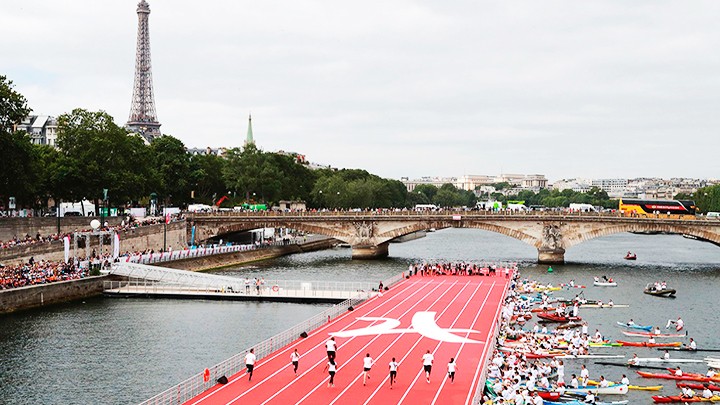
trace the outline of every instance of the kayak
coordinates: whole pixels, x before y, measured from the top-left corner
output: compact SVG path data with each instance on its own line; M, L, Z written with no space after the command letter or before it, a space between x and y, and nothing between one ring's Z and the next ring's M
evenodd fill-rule
M566 329L577 328L582 326L582 323L578 322L570 322L557 326L556 330L557 329Z
M710 382L711 380L710 378L696 375L685 374L681 376L677 376L673 374L653 373L645 372L641 371L637 371L638 375L644 378L657 378L661 379L684 380L689 381Z
M676 383L676 384L678 388L681 388L685 387L690 388L696 390L702 390L705 388L705 384L694 383L680 382ZM708 388L712 391L720 391L720 385L708 384Z
M539 396L544 400L555 401L559 400L561 396L559 392L543 391L537 391Z
M587 386L580 386L577 388L566 388L565 393L582 394L586 394L589 390L595 394L604 395L616 395L627 394L628 390L628 385L622 384L614 384L607 387Z
M542 312L537 314L538 318L546 321L563 323L573 321L581 321L582 319L581 317L565 316L559 316L559 315L547 312Z
M630 306L627 304L612 304L614 305L606 304L602 304L602 306L599 304L582 304L581 303L580 308L627 308Z
M663 385L647 386L628 385L628 388L632 390L639 390L654 391L658 391L662 389ZM592 385L595 386L599 385L599 382L594 380L588 380L588 385ZM610 384L619 384L614 382L610 382Z
M572 400L574 401L564 402L544 401L544 405L588 405L587 403L579 400ZM600 402L595 402L595 405L622 405L630 403L628 400L621 400L623 401Z
M602 361L598 361L594 363L600 365L618 366L631 368L652 369L667 371L666 367L655 366L643 365L636 365L627 363L611 362Z
M619 358L623 358L626 356L622 355L616 355L596 354L589 354L585 355L567 355L557 356L557 358L562 359L606 359Z
M700 396L695 396L690 398L679 396L652 396L653 401L656 403L682 403L699 402L720 401L720 396L714 396L710 398L704 398Z
M624 323L617 321L618 326L624 327L630 329L644 330L649 332L652 328L652 326L631 325Z
M587 403L579 400L575 400L567 402L560 402L548 401L544 401L544 405L588 405ZM595 402L595 405L622 405L630 403L628 400L621 400L623 401L600 402Z
M666 349L668 350L679 351L700 352L720 352L720 349L693 349L687 346L682 346L682 347ZM661 350L663 349L659 349L657 350Z
M669 359L659 358L638 358L633 360L635 360L641 363L669 363L667 364L674 363L703 363L705 360L693 359L681 359L677 358L673 359L673 358Z
M679 337L683 337L687 336L687 333L682 334L676 333L669 333L665 334L661 333L660 334L656 334L652 332L634 331L621 331L625 336L638 337L649 337L664 338Z
M624 346L637 347L678 347L682 345L682 342L668 342L660 343L638 342L634 342L618 340L616 341Z
M611 287L615 287L617 286L617 282L608 282L594 281L593 284L594 286Z
M589 342L588 345L590 347L619 347L624 346L620 343L612 342Z
M584 285L573 285L562 283L564 284L560 284L561 287L566 288L586 288L586 286Z

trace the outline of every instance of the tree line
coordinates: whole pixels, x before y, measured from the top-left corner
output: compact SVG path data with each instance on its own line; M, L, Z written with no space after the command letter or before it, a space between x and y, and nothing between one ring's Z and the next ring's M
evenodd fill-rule
M185 206L192 203L214 204L222 198L224 207L232 207L246 202L273 205L282 200L303 200L311 208L348 209L411 208L418 204L434 204L440 207L474 207L477 200L475 192L458 189L450 183L441 186L419 185L410 193L399 180L385 179L360 169L328 169L312 170L293 156L259 150L253 145L230 149L222 156L210 154L192 155L179 139L166 135L154 139L149 145L140 137L115 124L113 118L105 112L77 109L58 117L57 147L33 144L27 132L14 130L14 126L30 114L26 99L14 90L11 81L0 75L0 200L4 205L10 197L15 197L18 208L46 208L49 200L76 201L87 199L97 203L107 195L107 205L117 207L148 205L151 194L157 196L158 202L176 206ZM510 198L498 191L484 197L499 201L524 200L526 205L543 205L549 207L566 207L571 203L587 203L608 208L617 208L617 201L609 199L606 192L593 187L588 193L542 189L537 193L525 190ZM692 197L704 211L720 211L720 185L699 190ZM496 189L510 188L510 184L497 184Z

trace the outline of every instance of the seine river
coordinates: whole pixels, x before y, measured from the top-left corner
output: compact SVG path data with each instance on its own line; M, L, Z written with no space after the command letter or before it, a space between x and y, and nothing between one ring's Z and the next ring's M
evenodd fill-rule
M325 305L171 300L97 298L75 303L0 317L0 404L133 404L148 398L200 371L323 310ZM717 305L720 282L720 248L711 244L687 239L679 236L618 234L589 241L572 248L566 253L567 265L555 266L553 273L534 263L537 253L534 248L502 235L477 230L450 229L428 234L426 238L390 246L390 259L375 261L351 261L349 249L336 249L291 256L242 267L215 271L221 274L275 279L314 280L359 280L377 282L405 270L410 262L460 260L474 261L491 260L518 261L523 275L555 284L575 279L576 283L590 285L585 291L586 298L630 304L630 308L617 308L610 310L586 309L580 312L590 323L591 333L596 327L610 339L622 339L623 335L614 323L632 318L638 323L664 326L667 320L682 315L687 328L700 347L720 347L720 332L714 310ZM637 384L666 384L665 395L679 391L666 381L638 379L624 368L604 368L586 362L593 378L619 379L624 372ZM642 294L644 284L663 279L679 291L676 299L664 299ZM659 351L643 348L632 349L605 349L613 354L631 354L636 351L640 357L658 356ZM592 287L592 278L604 274L620 282L617 288ZM648 393L632 391L628 398L633 403L651 403ZM566 375L579 372L580 361L567 361ZM634 251L639 259L633 263L622 259L627 251ZM557 292L558 296L570 296L575 292ZM688 370L707 371L688 366Z

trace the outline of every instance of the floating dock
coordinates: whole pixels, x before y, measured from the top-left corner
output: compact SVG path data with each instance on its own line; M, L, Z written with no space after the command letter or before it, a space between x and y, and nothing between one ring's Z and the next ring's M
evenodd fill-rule
M245 370L229 376L227 384L215 384L201 394L184 401L185 405L219 404L472 404L478 400L475 396L484 384L484 369L493 348L501 309L510 281L498 272L497 276L415 276L398 282L388 291L376 295L301 337L257 361L251 382ZM328 387L329 374L324 369L328 361L325 344L332 335L337 343L337 370L334 387ZM434 357L430 381L426 381L422 356L429 351ZM363 359L368 353L374 360L369 379L363 386ZM396 383L391 388L389 382L389 364L393 356L399 364ZM457 369L454 382L448 380L447 365L451 358L455 358ZM296 348L300 355L298 374L294 373L290 357Z

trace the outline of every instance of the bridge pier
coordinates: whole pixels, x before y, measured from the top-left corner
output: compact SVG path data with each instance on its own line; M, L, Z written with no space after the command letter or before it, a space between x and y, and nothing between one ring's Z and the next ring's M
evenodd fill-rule
M561 248L550 249L548 248L538 248L538 263L543 264L564 264L564 257L565 249Z
M352 259L375 259L387 257L389 253L388 248L388 241L379 245L356 245L352 246Z

